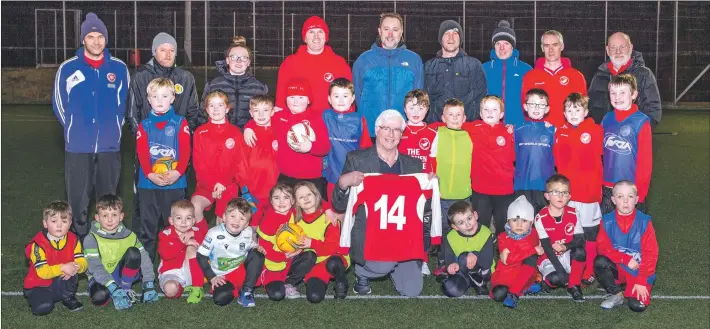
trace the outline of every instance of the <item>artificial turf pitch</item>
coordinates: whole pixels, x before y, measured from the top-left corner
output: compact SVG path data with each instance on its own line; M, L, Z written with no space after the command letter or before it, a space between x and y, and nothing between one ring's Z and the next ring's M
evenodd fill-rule
M351 298L341 301L327 299L321 304L313 305L304 300L272 302L264 298L257 298L257 308L245 309L235 304L219 308L207 297L199 305L188 305L185 300L161 300L155 305L137 305L131 310L118 313L111 307L93 307L85 295L79 297L85 306L82 312L70 313L59 302L54 312L45 317L32 317L24 297L12 295L22 291L22 282L28 266L23 254L24 246L41 227L41 208L51 200L64 198L64 159L62 131L49 106L3 106L1 119L2 155L1 288L3 293L1 311L2 328L63 328L93 326L112 328L170 327L174 328L247 327L262 328L284 326L291 328L430 328L434 327L579 328L710 328L710 166L710 116L709 112L666 111L657 132L678 132L678 136L659 134L653 136L654 164L650 196L647 201L656 229L660 252L657 283L652 294L665 297L653 299L646 313L635 314L626 307L604 312L599 306L601 293L591 286L583 291L591 299L580 305L569 300L563 291L556 291L544 299L521 299L517 309L509 310L491 300L431 298L411 299L379 299L375 297L397 295L388 279L373 282L373 297L368 299ZM130 134L123 134L123 168L120 191L125 203L126 223L129 227L133 210L132 176L134 143ZM438 283L432 278L426 278L423 296L442 296ZM79 291L86 293L86 278L81 277Z

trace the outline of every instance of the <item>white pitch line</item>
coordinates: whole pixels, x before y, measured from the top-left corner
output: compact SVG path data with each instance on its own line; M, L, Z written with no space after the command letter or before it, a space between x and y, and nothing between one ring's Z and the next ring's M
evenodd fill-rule
M59 122L55 119L20 119L14 120L0 119L0 122Z
M441 295L430 295L414 297L414 298L402 296L388 295L353 295L347 297L346 300L390 300L413 299L421 299L438 300L447 299L486 300L491 299L487 296L464 296L457 298L451 298ZM692 296L653 295L652 295L650 299L675 300L710 300L710 296L704 296L700 295ZM570 300L571 297L562 295L534 295L532 296L522 296L521 299L542 300ZM6 292L2 291L2 296L16 297L23 296L23 293L19 291ZM588 295L584 298L594 300L599 299L599 300L603 299L606 295ZM266 299L269 297L264 294L256 294L255 298ZM77 296L88 296L88 292L78 292ZM212 294L205 294L204 297L212 297ZM332 298L334 295L327 295L326 298ZM159 296L164 297L163 293L159 293ZM186 294L181 297L186 297L189 295ZM304 297L299 297L303 299Z

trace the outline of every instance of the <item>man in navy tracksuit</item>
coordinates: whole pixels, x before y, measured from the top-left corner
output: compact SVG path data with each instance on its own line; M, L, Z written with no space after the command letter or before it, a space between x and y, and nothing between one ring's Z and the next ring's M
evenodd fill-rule
M68 201L73 210L72 230L82 239L88 234L89 228L87 221L88 207L92 190L96 198L108 194L116 194L120 171L120 150L121 130L124 122L126 98L130 78L126 65L119 59L111 56L106 47L108 36L106 25L93 13L89 13L81 26L81 35L83 46L76 51L76 55L61 64L55 78L53 94L53 111L64 128L65 148L65 180Z

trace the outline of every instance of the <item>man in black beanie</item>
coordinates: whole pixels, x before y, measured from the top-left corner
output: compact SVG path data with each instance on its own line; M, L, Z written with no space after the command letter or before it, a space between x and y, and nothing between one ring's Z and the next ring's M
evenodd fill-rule
M146 63L139 67L133 77L128 95L128 106L126 110L126 117L132 133L135 135L141 120L147 118L152 106L148 103L147 86L154 79L163 77L169 79L175 84L175 99L172 105L176 114L185 117L188 123L190 130L194 132L197 127L204 122L200 122L199 110L200 111L194 75L188 71L176 66L177 42L169 33L161 32L154 37L151 48L153 57ZM138 191L135 187L133 223L141 223L138 210L140 201ZM134 181L137 182L138 161L136 157L134 169Z
M75 56L62 63L56 75L53 93L53 110L64 129L65 149L65 180L68 203L73 210L72 229L81 240L89 233L88 208L91 197L98 198L107 194L116 194L121 170L120 148L121 132L125 114L127 90L129 85L129 74L125 63L111 55L106 47L108 40L107 26L93 13L88 13L85 20L81 25L81 38L83 46L76 50Z
M487 92L486 78L479 60L466 54L462 48L461 37L463 30L457 21L447 20L440 24L438 40L442 47L436 57L426 62L424 66L425 80L424 86L430 96L430 109L426 118L427 123L440 122L443 114L443 105L449 98L457 98L463 102L467 121L473 121L480 117L479 112L480 102Z

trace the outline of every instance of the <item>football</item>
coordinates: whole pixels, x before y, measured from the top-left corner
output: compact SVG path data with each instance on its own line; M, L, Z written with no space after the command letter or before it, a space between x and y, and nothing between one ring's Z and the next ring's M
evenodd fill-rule
M170 170L174 170L176 169L178 165L178 161L171 157L162 157L157 160L154 163L152 168L152 172L158 174L162 174Z
M276 244L277 248L283 252L293 252L297 250L298 246L297 242L299 238L305 234L305 233L301 227L294 223L288 223L280 228L276 234Z
M311 142L315 142L316 138L315 133L308 122L300 122L292 126L287 133L287 141L290 147L295 150L298 144L304 141L304 136L310 140Z

